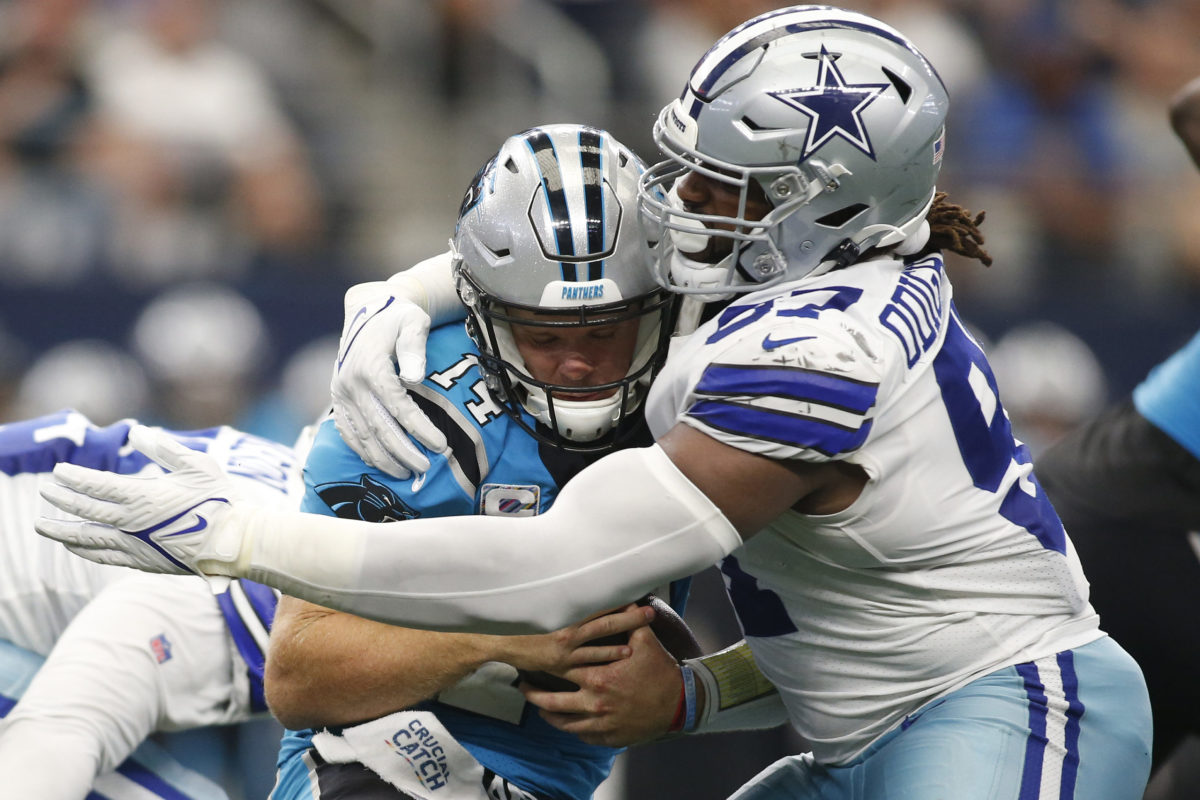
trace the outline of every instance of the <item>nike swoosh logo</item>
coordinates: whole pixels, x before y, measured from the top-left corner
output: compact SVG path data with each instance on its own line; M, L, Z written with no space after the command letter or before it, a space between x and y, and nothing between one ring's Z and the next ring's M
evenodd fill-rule
M174 532L167 534L162 538L172 538L203 530L208 526L208 522L206 518L199 514L195 514L197 521L193 526L183 530Z
M802 336L780 339L773 339L769 333L762 341L762 348L768 351L797 342L817 338L814 336Z
M366 308L360 308L348 328L354 330L337 360L337 369L340 370L354 342L361 331L368 322L391 305L396 298L390 297L381 308L372 313L359 324L357 319L367 313Z

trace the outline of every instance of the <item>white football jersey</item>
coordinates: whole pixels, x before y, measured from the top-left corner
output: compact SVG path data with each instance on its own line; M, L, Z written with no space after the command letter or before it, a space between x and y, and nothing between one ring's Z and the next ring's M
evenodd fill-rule
M884 258L744 296L675 346L647 401L647 416L656 438L681 422L736 448L776 459L843 460L860 466L870 478L860 496L846 511L821 517L788 511L724 560L721 568L745 635L762 671L780 690L795 726L822 763L844 763L925 703L995 669L1076 647L1102 636L1077 556L1033 474L1028 449L1014 440L985 356L956 315L940 256L908 264Z
M78 412L62 412L32 420L0 425L0 637L41 655L47 655L69 622L106 585L134 574L128 568L99 565L74 555L58 543L36 534L33 521L40 515L67 516L40 497L39 488L50 480L54 464L63 461L129 473L160 474L161 469L129 446L126 440L130 420L100 429ZM183 441L214 456L248 499L273 508L295 507L301 490L298 475L288 472L295 460L290 449L227 427L174 434Z
M192 576L154 575L91 563L35 532L34 521L41 514L64 516L39 496L56 464L65 462L130 475L156 475L162 469L127 444L131 419L98 428L77 412L67 411L0 426L0 656L0 772L10 777L5 789L20 797L83 796L91 786L106 797L224 797L223 791L200 776L139 746L153 732L238 723L266 710L262 677L267 634L278 596L272 589L241 579L215 596L205 582ZM294 450L228 427L170 433L179 442L212 455L249 501L275 508L295 507L301 486ZM57 769L64 741L73 754L70 769Z

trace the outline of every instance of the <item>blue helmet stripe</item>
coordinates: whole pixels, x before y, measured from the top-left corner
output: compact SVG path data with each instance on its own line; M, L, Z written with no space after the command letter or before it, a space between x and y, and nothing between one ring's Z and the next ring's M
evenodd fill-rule
M588 129L581 129L579 136L580 155L584 186L585 213L587 230L587 251L590 255L606 251L605 232L605 215L603 185L603 172L601 138L599 131ZM587 280L597 280L603 277L604 269L603 258L590 263Z
M831 29L858 30L874 34L904 47L925 60L932 72L937 75L936 70L908 40L884 28L864 22L841 20L818 19L804 22L795 22L774 27L752 38L732 51L710 70L695 91L698 96L707 100L705 96L727 70L748 54L786 35L808 31ZM760 24L776 16L775 14L755 19L753 24ZM736 35L741 28L728 33L724 39ZM719 41L710 52L719 48L721 43ZM788 9L779 13L789 13ZM702 58L700 64L705 63Z
M866 439L872 427L872 420L866 420L857 428L850 428L827 421L806 416L759 408L722 400L701 400L688 409L687 415L712 428L741 436L775 442L795 447L814 450L826 456L832 456L858 449Z
M543 187L554 232L558 255L563 256L575 256L575 251L572 227L559 160L552 141L548 135L542 131L534 130L526 138L526 142L532 153L540 171ZM559 263L563 279L569 281L578 279L574 264L563 261Z
M705 369L695 389L696 394L712 396L758 397L769 396L804 402L810 402L861 415L866 413L875 403L879 385L818 371L795 367L771 366L738 366L714 364Z

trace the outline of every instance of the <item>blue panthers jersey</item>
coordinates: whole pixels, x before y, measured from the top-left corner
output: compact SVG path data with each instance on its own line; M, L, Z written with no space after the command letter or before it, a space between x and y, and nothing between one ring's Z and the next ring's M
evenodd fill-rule
M449 446L445 455L430 454L431 468L424 476L401 480L369 467L341 440L331 419L323 423L304 468L305 490L302 508L307 511L361 520L391 522L421 517L478 514L525 517L543 512L553 503L561 486L594 458L541 444L511 420L489 394L475 358L476 349L460 324L435 328L427 342L427 362L431 371L422 385L411 390L415 400L446 434ZM530 791L555 798L588 798L609 772L617 750L589 745L546 724L516 688L516 671L506 665L489 665L467 679L471 686L454 686L419 708L434 712L452 735L484 766ZM296 752L314 732L288 732L282 759ZM684 580L671 587L672 605L682 613L688 584ZM403 536L403 526L397 526L396 535Z
M21 501L22 496L37 496L20 482L46 480L56 464L64 462L124 474L161 471L157 465L128 444L128 431L135 421L125 420L99 428L77 411L66 410L37 418L0 425L0 480L4 480L6 550L11 567L23 562L13 553L38 548L31 556L42 569L35 577L27 569L24 576L13 576L13 580L37 581L20 595L27 598L26 609L0 609L0 628L16 639L39 637L53 642L81 604L104 585L111 570L76 557L57 544L36 537L32 525L38 509ZM295 460L291 448L227 427L168 433L188 447L211 454L244 494L260 504L279 506L285 504ZM235 581L216 598L249 678L251 710L267 711L263 695L263 665L269 625L274 615L278 594L273 589L245 580ZM23 620L33 622L39 630L25 637ZM49 652L35 641L20 642L42 653Z

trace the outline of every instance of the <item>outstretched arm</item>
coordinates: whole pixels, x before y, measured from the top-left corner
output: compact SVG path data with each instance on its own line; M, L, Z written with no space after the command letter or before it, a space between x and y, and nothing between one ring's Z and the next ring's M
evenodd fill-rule
M175 472L147 480L62 465L54 473L63 483L43 492L51 503L92 523L38 520L38 532L68 544L73 551L95 560L160 571L194 570L202 574L246 576L317 604L408 627L507 634L549 632L711 565L804 496L820 497L823 468L800 467L745 453L680 424L652 447L626 450L603 457L567 484L548 513L528 518L473 517L408 520L403 538L373 524L295 513L271 512L239 502L219 502L228 488L218 470L208 470L205 457L141 427L130 433L135 446Z

